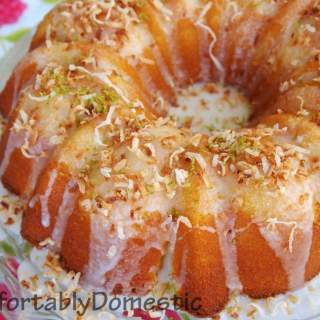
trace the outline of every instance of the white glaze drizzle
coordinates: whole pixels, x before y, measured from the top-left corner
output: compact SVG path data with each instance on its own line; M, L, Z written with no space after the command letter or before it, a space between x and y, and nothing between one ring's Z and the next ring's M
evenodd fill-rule
M169 242L164 259L162 267L159 273L158 280L159 278L159 283L164 283L169 280L172 276L171 273L173 262L174 251L176 242L177 230L177 224L174 223L171 218L168 219L169 231Z
M318 181L319 175L310 177L301 184L297 185L293 183L287 187L286 199L281 198L273 203L275 212L281 213L282 220L278 219L269 219L269 224L263 223L258 224L261 233L280 260L282 265L288 276L289 289L292 290L302 287L305 282L305 272L309 257L312 243L314 216L314 210L313 206L314 196L317 194L319 185ZM307 199L303 203L299 203L299 198L304 195L307 195Z
M282 263L282 265L288 276L289 288L290 290L294 290L302 287L305 282L305 271L309 256L312 242L313 227L313 223L308 223L308 225L304 226L302 230L299 230L300 236L299 240L293 242L293 249L292 253L288 248L288 238L283 236L283 232L276 230L272 232L264 227L259 228L261 233Z
M174 87L174 82L167 65L158 47L155 47L153 50L154 55L158 65L160 73L168 84L169 86Z
M17 134L10 130L7 141L5 151L4 149L4 154L0 167L0 174L2 177L5 173L8 167L10 162L11 156L15 149L21 146L24 140L24 136L20 134Z
M121 258L125 246L125 242L120 239L117 234L110 234L110 223L104 216L96 214L91 216L91 224L89 256L89 263L85 275L85 280L89 283L96 286L101 286L105 285L105 274L109 271L115 268ZM118 205L116 210L123 211L123 217L128 216L132 207L129 204L123 203ZM117 250L115 254L111 257L107 255L112 245L115 246Z
M201 59L200 57L201 77L202 81L208 81L212 78L211 69L211 61L209 51L209 47L210 45L208 39L208 33L203 30L199 30L200 36L200 51Z
M236 290L240 292L242 291L242 284L239 277L237 261L237 255L235 242L233 241L235 236L234 232L235 230L235 215L221 213L216 216L215 221L219 240L220 248L223 260L226 277L226 286L231 292Z
M41 206L41 222L42 226L48 228L50 225L50 213L48 204L49 198L52 192L52 189L58 174L57 170L51 170L48 185L45 193L44 194L39 196L39 198Z
M25 132L16 133L11 129L9 133L8 139L6 145L3 158L0 167L0 174L1 178L5 173L10 163L12 154L15 150L21 148L25 140ZM31 164L31 171L28 177L28 185L26 191L27 194L22 195L22 197L28 197L29 193L33 191L35 187L40 173L47 162L47 157L33 157ZM32 150L43 149L41 145L36 145Z
M30 192L34 191L39 177L43 169L47 163L48 161L48 156L44 157L33 158L32 164L31 173L28 180L28 192Z
M107 220L105 216L97 214L91 216L91 232L89 262L85 275L85 280L91 284L96 285L103 286L109 290L112 291L117 284L121 284L123 290L130 293L130 281L139 271L139 262L151 248L158 249L161 253L163 250L163 244L168 240L169 234L167 231L167 225L152 227L148 227L143 235L139 234L139 238L145 239L145 243L143 247L137 246L131 247L129 254L133 257L130 261L130 271L125 268L116 268L119 262L123 257L123 252L127 247L127 243L129 239L133 239L136 235L136 230L130 227L135 224L141 224L145 221L140 219L130 220L130 213L133 208L132 204L116 200ZM158 194L154 194L133 206L136 207L143 207L143 212L158 212L167 215L170 208L170 201L164 195ZM113 277L105 283L105 273L112 272ZM111 233L111 226L116 223L118 228L115 232ZM113 254L110 256L111 248ZM136 289L147 290L145 289L138 288Z
M67 222L73 211L75 207L77 197L76 193L71 191L75 188L76 184L73 180L69 181L65 189L63 194L63 198L58 210L56 222L52 234L52 240L54 241L56 249L60 249Z
M186 71L185 73L184 68L181 68L182 62L182 60L180 56L177 48L177 44L175 40L174 35L173 25L174 25L173 21L171 22L163 22L163 30L166 34L169 41L168 42L172 64L174 74L177 79L178 82L183 82L183 80L187 78Z

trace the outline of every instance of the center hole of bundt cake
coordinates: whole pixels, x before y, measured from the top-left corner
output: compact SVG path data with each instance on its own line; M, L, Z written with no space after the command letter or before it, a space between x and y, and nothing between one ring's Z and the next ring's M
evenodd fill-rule
M242 128L246 126L252 113L252 109L249 101L241 92L234 88L215 83L197 83L178 90L176 105L169 109L169 114L177 119L178 124L182 126L191 128L193 132L210 133L211 131Z

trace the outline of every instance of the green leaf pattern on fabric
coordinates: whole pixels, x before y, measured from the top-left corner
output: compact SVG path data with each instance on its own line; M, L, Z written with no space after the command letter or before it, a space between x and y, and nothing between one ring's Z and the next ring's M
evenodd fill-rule
M56 4L62 0L41 0L45 3L50 4Z
M15 256L16 254L14 249L9 243L5 241L1 241L0 244L0 248L5 254L6 255L11 256Z
M10 42L14 43L18 41L28 33L32 29L28 28L23 28L7 35L1 36L0 35L0 39L9 41Z

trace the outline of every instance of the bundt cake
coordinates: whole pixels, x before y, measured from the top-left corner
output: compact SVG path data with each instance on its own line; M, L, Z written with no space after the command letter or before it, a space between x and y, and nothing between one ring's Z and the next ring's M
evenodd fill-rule
M146 295L158 285L165 259L169 261L166 280L174 285L176 294L201 299L201 308L195 311L182 304L184 309L198 316L213 316L225 307L233 290L257 298L268 297L301 287L320 272L320 230L319 223L320 201L320 134L318 111L320 100L319 78L320 62L320 2L315 0L80 0L63 2L48 14L38 28L31 45L32 49L17 67L0 96L0 110L8 123L0 145L1 172L3 185L20 196L26 204L22 222L22 236L34 246L48 246L60 255L64 268L82 273L83 282L119 294ZM245 128L213 131L209 134L192 131L188 126L179 126L170 115L170 109L176 106L179 89L198 83L217 82L237 88L249 99L253 110L249 124Z

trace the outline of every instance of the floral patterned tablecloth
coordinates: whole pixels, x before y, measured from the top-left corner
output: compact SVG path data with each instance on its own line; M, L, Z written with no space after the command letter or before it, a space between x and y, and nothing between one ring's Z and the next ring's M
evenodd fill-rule
M4 56L9 49L19 40L34 27L53 6L61 0L0 0L0 59Z

